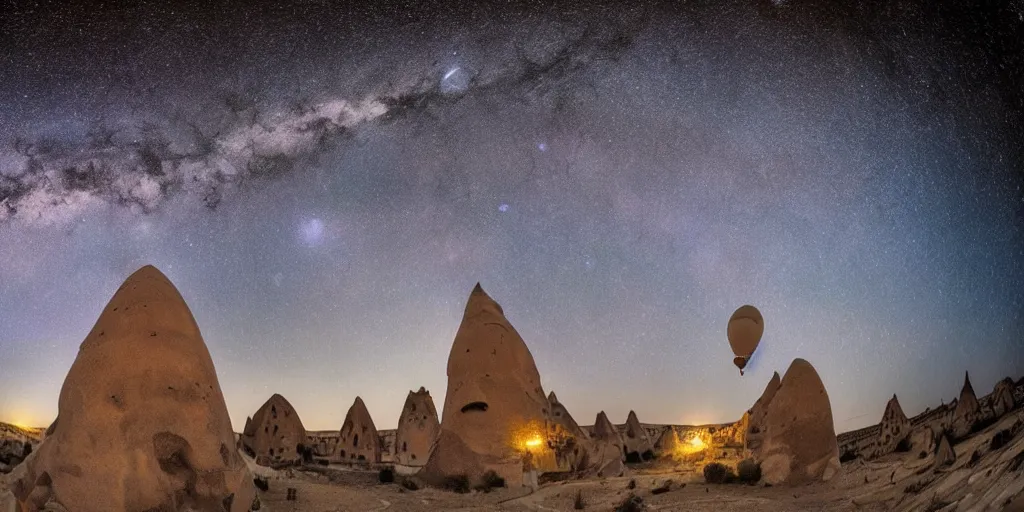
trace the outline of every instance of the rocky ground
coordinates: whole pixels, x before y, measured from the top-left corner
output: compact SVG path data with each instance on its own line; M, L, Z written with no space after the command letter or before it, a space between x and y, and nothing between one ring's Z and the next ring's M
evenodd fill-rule
M397 483L379 484L377 472L336 467L327 468L315 466L277 471L259 467L259 471L268 481L268 489L259 493L262 511L354 512L389 511L415 512L452 511L574 511L577 493L583 500L584 510L613 511L633 494L644 505L640 510L679 511L856 511L1024 511L1024 410L1018 409L994 424L953 446L957 460L949 466L936 467L933 454L897 453L872 461L857 459L844 464L842 473L830 482L792 488L739 484L708 485L693 466L673 466L664 462L633 467L629 477L564 481L543 484L537 491L502 489L464 494L435 489L410 490ZM288 488L295 488L297 500L288 500ZM667 491L655 493L657 488L664 488L668 479ZM5 484L0 476L0 495Z
M632 494L640 498L645 510L676 511L890 511L1024 511L1024 411L1019 410L954 446L957 459L952 465L936 468L933 454L898 453L873 461L854 460L844 464L842 473L831 482L793 488L738 484L708 485L692 467L635 467L632 475L626 477L545 483L537 492L502 490L461 494L433 489L407 490L396 484L378 484L376 473L352 471L294 470L271 475L269 491L259 493L266 511L376 511L385 510L419 512L443 510L462 511L574 511L577 492L583 498L584 510L613 511ZM297 489L297 501L287 501L287 488ZM653 493L671 479L668 492Z

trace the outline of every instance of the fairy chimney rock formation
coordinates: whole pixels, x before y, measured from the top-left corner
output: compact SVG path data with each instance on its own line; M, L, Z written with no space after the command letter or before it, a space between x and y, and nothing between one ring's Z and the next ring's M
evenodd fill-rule
M895 394L892 398L888 401L880 424L880 429L875 444L873 456L878 457L894 452L899 444L908 439L912 431L910 422L903 412L901 407Z
M996 384L992 394L991 405L992 413L994 417L998 418L1015 409L1017 404L1015 399L1014 392L1015 385L1010 377L1007 377Z
M934 466L936 468L951 465L956 462L956 455L946 435L942 435L937 447L935 455Z
M838 447L829 398L823 384L813 366L803 359L794 359L768 405L760 445L751 455L761 464L763 481L773 485L784 484L792 485L831 479L840 468Z
M746 413L747 426L745 436L746 449L750 451L759 449L762 441L765 426L764 422L769 405L781 385L781 379L777 371L773 375L762 394L750 409Z
M420 473L430 483L441 482L447 476L466 475L474 486L488 469L494 471L511 487L521 486L524 479L524 459L537 469L556 466L554 454L545 441L549 418L549 405L541 385L540 376L533 358L526 344L504 315L502 308L477 284L468 298L463 319L455 336L447 367L448 382L439 435L425 467Z
M623 459L625 451L625 445L615 426L611 423L604 411L600 411L596 417L591 440L594 451L592 458L592 462L598 477L614 477L621 476L625 470Z
M213 362L192 314L178 291L160 271L149 265L133 273L114 294L80 347L59 394L58 417L45 441L36 448L26 466L24 476L11 486L22 510L40 510L49 499L78 512L101 512L115 510L195 510L248 511L255 496L252 477L235 447L235 438Z
M628 415L627 420L625 425L626 429L623 438L627 458L634 458L638 460L649 460L653 455L653 444L650 439L645 430L640 423L635 412L631 410Z
M566 471L580 471L586 469L583 465L590 465L590 454L592 450L589 435L577 423L552 390L548 397L551 421L550 425L549 440L555 447L556 459L559 469Z
M925 424L914 429L910 437L910 446L914 453L920 458L924 458L928 455L934 453L935 449L935 434L932 426Z
M589 439L589 435L585 433L571 415L567 409L557 398L553 391L549 394L548 399L551 409L551 418L552 422L560 426L570 435L583 440Z
M683 445L678 433L673 426L668 426L654 443L654 448L655 452L658 457L669 456L673 456Z
M408 466L421 466L425 464L432 444L436 438L440 427L437 412L430 393L421 386L417 392L410 391L405 402L398 424L393 450L395 463Z
M362 399L357 396L353 404L349 409L340 432L337 457L345 461L365 461L373 463L381 462L381 448L377 430L371 417Z
M965 381L952 416L952 420L950 425L954 438L960 438L970 433L974 425L980 418L980 407L974 391L969 379L969 374L965 372Z
M274 393L247 422L242 437L242 442L247 452L254 456L258 464L269 466L275 463L301 461L303 445L306 441L306 432L301 420L289 402L281 395Z

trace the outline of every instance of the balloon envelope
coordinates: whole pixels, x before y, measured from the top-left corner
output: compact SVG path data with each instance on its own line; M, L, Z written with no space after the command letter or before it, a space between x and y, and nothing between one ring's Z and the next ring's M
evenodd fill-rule
M754 306L744 305L737 309L730 318L727 328L727 334L730 345L735 356L734 363L742 370L748 360L758 346L764 330L764 321L762 315Z

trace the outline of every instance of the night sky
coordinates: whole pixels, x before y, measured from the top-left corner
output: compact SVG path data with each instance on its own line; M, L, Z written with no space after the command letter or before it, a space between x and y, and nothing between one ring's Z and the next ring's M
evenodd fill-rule
M999 378L1024 376L1024 1L1016 0L979 12L952 2L779 2L499 4L374 2L368 9L324 1L284 2L263 9L220 2L185 9L155 2L78 7L10 1L0 12L0 420L45 427L56 416L58 393L79 346L121 281L144 263L158 266L180 290L204 332L236 430L274 392L293 403L308 430L338 429L356 395L363 397L379 429L395 428L407 391L425 386L442 406L447 358L469 293L477 281L500 304L533 353L547 392L554 390L582 425L602 410L620 424L632 408L644 423L734 422L756 399L773 373L800 356L815 365L830 395L837 433L877 422L893 392L909 416L957 396L967 370L979 395L988 393ZM725 334L729 315L748 302L762 310L767 328L745 376L739 377Z

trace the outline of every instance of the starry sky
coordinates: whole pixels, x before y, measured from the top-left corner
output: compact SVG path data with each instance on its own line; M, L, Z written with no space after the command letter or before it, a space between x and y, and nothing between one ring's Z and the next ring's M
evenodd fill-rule
M998 379L1024 374L1024 1L1014 0L978 12L951 1L801 1L498 3L374 2L370 5L308 0L255 7L215 0L194 8L162 2L109 2L91 7L16 1L0 17L0 421L43 426L54 420L60 388L82 340L122 280L143 264L155 264L176 284L194 313L212 355L236 431L273 392L287 397L310 430L338 429L356 395L363 397L379 429L394 428L407 392L425 385L441 409L447 357L469 293L477 281L499 302L534 354L546 392L554 391L582 425L603 409L620 424L632 408L644 423L734 422L756 400L773 373L800 356L815 365L828 391L838 433L879 422L887 399L895 392L909 415L954 398L968 370L977 393L987 394ZM728 317L743 303L758 306L766 321L765 337L741 378L725 336Z

